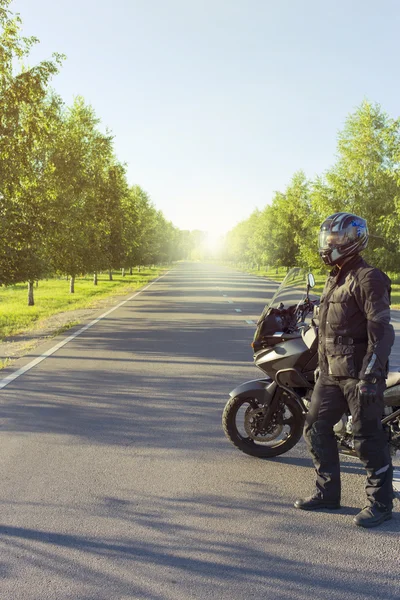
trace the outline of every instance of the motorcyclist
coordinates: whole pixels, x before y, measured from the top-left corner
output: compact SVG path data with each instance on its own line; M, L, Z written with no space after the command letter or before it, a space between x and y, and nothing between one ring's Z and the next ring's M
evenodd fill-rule
M305 439L312 456L316 471L316 490L312 497L295 501L295 507L304 510L333 509L340 508L341 489L339 455L333 428L347 410L351 412L355 449L367 472L366 487L367 505L353 520L361 527L374 527L391 518L392 514L393 492L392 481L393 471L387 437L381 423L384 408L383 395L390 351L394 341L394 332L390 320L390 280L382 271L367 264L359 253L366 248L368 241L367 223L364 219L353 214L341 212L329 216L321 225L319 236L319 253L324 263L333 267L327 280L320 300L319 315L319 375L313 393L304 431Z

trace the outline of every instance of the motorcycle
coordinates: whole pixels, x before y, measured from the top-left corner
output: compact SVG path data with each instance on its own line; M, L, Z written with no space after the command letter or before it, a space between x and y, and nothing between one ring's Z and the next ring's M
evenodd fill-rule
M262 458L270 458L286 453L297 444L301 437L314 385L314 375L318 361L318 330L313 317L315 308L319 303L318 297L309 293L316 284L312 274L301 268L291 268L258 321L252 345L254 352L254 363L267 377L242 383L232 391L223 412L222 421L224 432L233 445L246 454ZM400 371L392 371L388 373L384 395L384 412L382 423L388 433L391 454L395 455L400 448ZM349 412L333 427L340 452L356 456L352 431L352 419Z

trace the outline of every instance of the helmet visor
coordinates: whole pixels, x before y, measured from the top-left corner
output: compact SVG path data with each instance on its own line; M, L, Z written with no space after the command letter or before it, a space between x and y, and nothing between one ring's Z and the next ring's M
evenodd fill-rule
M332 232L329 227L321 230L319 234L319 251L326 251L330 249L338 248L344 244L348 241L348 236L346 231L342 231Z

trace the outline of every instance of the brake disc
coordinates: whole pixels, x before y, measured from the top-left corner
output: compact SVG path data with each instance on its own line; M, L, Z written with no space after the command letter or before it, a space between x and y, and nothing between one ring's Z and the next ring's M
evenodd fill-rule
M267 430L262 430L261 427L264 416L263 410L261 408L253 409L249 407L245 412L244 421L244 427L247 435L255 441L262 442L267 442L272 441L278 437L283 432L283 424L275 422L277 414L273 415L272 422L267 425Z

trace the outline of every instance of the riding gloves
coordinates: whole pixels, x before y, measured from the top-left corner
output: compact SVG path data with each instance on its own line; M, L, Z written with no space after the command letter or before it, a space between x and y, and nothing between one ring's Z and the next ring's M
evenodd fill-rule
M360 380L357 385L357 391L360 402L361 405L365 406L369 406L375 403L377 399L378 393L378 384L376 380L370 381Z

